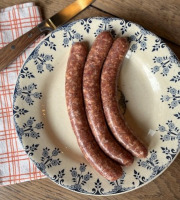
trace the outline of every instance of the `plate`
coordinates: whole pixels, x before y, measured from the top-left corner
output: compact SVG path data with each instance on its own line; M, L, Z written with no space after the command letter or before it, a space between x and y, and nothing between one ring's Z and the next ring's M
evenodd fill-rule
M168 168L178 154L180 147L180 89L180 64L176 56L160 38L138 25L131 22L116 18L87 18L70 23L59 28L48 35L39 43L26 60L19 74L14 93L13 115L18 136L26 152L40 170L53 181L61 186L70 190L84 194L95 195L107 195L118 194L128 192L143 186L159 176L164 170ZM66 65L72 43L78 41L86 41L91 45L97 35L104 30L109 30L114 37L121 36L125 36L129 37L131 41L131 45L124 61L120 75L119 87L123 94L120 103L124 112L124 116L130 127L134 132L148 147L148 157L144 159L138 159L136 158L132 166L123 168L123 176L115 182L108 181L98 174L87 162L84 158L79 148L74 134L72 130L66 107L65 94L65 79Z

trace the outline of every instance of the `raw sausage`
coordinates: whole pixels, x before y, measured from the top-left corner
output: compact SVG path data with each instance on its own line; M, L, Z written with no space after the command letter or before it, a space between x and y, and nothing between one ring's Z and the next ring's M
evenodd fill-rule
M129 47L129 43L127 39L128 38L117 38L113 44L112 47L109 52L103 67L101 78L101 94L103 105L104 112L109 126L116 139L129 151L135 156L141 158L143 158L147 156L147 150L141 142L135 137L131 131L127 126L124 121L119 111L118 104L116 97L117 87L117 80L119 73L120 67Z
M121 177L122 173L122 169L120 165L108 157L104 153L100 148L95 140L88 123L85 111L83 98L82 85L83 71L86 57L88 52L85 43L78 42L73 44L68 61L66 73L65 91L66 97L66 102L69 116L73 130L77 139L78 144L83 154L92 167L96 170L103 176L110 181L114 181Z
M127 166L132 164L134 159L132 155L127 151L118 143L109 130L107 126L104 114L101 100L100 83L100 79L102 67L109 50L113 42L113 38L109 32L103 32L98 35L93 44L88 55L84 70L83 79L83 90L85 106L87 116L90 127L95 138L102 150L110 157L121 164Z
M128 38L117 38L114 42L109 52L103 67L101 78L101 95L106 119L109 126L116 139L129 151L136 157L143 158L147 156L147 150L141 142L135 137L131 131L127 126L124 121L119 111L118 104L116 97L117 87L117 80L119 73L120 67L129 47L129 43L127 39Z

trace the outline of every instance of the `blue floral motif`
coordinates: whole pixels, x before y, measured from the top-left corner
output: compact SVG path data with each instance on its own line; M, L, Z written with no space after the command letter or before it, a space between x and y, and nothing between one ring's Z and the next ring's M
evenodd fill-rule
M159 165L159 162L157 158L157 151L153 150L150 151L151 156L147 159L145 161L140 159L139 160L137 163L138 163L138 166L141 166L149 170L152 170L158 163Z
M130 49L133 52L137 52L135 51L139 48L137 47L140 46L140 50L145 51L147 48L147 42L146 44L147 39L147 35L151 33L150 32L141 27L140 30L140 31L135 32L135 34L130 36L130 41L134 42L136 43L133 43Z
M157 152L155 150L151 150L150 152L151 154L150 158L149 158L145 160L140 160L138 161L138 165L152 171L151 175L147 178L146 178L139 173L141 172L136 172L138 171L134 170L134 175L135 179L139 181L138 186L143 185L144 183L149 181L155 177L165 169L174 157L176 154L178 152L173 149L170 150L166 147L161 147L163 153L167 154L166 159L168 159L168 163L165 164L160 166L159 163L157 156Z
M39 50L40 48L43 44L53 50L56 51L56 44L54 42L50 41L50 38L55 38L55 36L53 32L52 31L51 36L50 36L44 39L35 49L27 59L23 67L20 72L20 77L24 78L28 77L29 79L31 78L35 78L34 74L33 73L29 71L28 67L26 67L26 65L29 61L33 59L38 71L38 73L40 73L44 72L44 68L46 68L49 72L53 71L54 67L48 62L52 62L54 58L53 57L53 56L48 54L46 55L42 53L40 55Z
M112 36L115 37L116 35L115 31L113 30L113 26L111 24L111 19L109 18L103 18L101 23L99 24L98 28L94 33L95 37L96 37L102 32L107 30L111 32Z
M147 180L145 177L140 174L141 173L135 170L134 171L134 175L132 175L136 178L135 179L139 181L138 186L143 185Z
M121 29L120 28L121 32L122 35L127 32L128 27L131 27L131 22L124 20L122 20L120 21Z
M93 194L97 195L101 195L104 194L104 189L102 188L102 184L99 179L99 177L94 184L95 184L94 188L92 188L92 190Z
M47 37L47 38L43 40L44 45L49 47L51 49L55 51L56 51L56 44L54 42L50 41L50 37ZM53 39L55 37L54 35ZM51 36L52 36L52 35L51 34Z
M72 178L72 180L75 184L70 186L70 189L81 192L83 192L84 194L85 190L81 187L84 186L87 182L87 180L88 182L91 177L92 179L92 173L88 172L86 174L82 174L86 171L87 164L86 166L84 163L81 163L79 168L80 172L79 174L77 171L77 169L72 167L72 169L70 170Z
M38 148L39 144L32 144L31 146L27 145L26 145L24 149L25 149L25 151L29 156L33 156L34 154L34 150L35 152Z
M168 120L166 124L166 127L159 124L159 126L158 130L155 131L160 131L160 132L164 134L159 136L161 137L160 138L163 142L177 139L180 143L180 133L179 128L175 126L175 124L171 121L173 120Z
M110 183L113 187L113 189L109 192L107 193L110 194L114 194L124 192L135 188L134 184L132 184L132 186L133 187L126 187L128 188L123 187L125 177L126 173L124 171L123 174L120 179L117 180L113 182L110 182Z
M134 171L134 175L135 179L139 181L138 186L142 185L147 182L151 180L164 170L167 166L167 164L161 166L157 165L155 165L152 169L151 167L152 172L150 176L148 177L150 178L146 178L140 174L141 173L135 170Z
M24 115L28 112L30 112L24 108L19 108L19 106L14 106L13 109L13 115L15 118L19 118L21 116L19 115Z
M161 147L162 153L164 153L166 156L166 158L169 162L170 163L176 155L178 152L180 148L180 144L177 149L178 150L172 149L170 149L166 147Z
M170 86L167 90L167 93L168 91L169 95L161 95L160 101L161 100L163 102L169 102L169 108L173 109L179 105L180 103L180 99L179 101L180 95L180 90L178 90Z
M24 88L16 88L16 95L21 97L21 99L25 100L26 103L30 105L33 105L34 101L33 98L40 99L42 98L42 93L36 92L33 91L37 89L37 85L33 83L29 85L27 86L22 87Z
M152 52L157 51L161 48L163 48L167 45L159 38L155 39L155 45L153 45Z
M92 19L90 18L86 18L88 19L82 19L81 21L81 25L85 26L84 27L84 29L88 34L91 28L90 24L92 23Z
M33 54L34 63L35 63L38 73L40 73L44 72L44 65L49 72L53 71L54 67L48 62L52 62L54 58L53 57L52 55L42 53L40 54L37 52Z
M20 72L21 79L22 78L28 77L30 80L30 78L34 78L36 77L32 74L33 73L29 71L28 67L23 67Z
M134 171L134 175L135 179L139 180L139 186L152 179L155 177L165 169L172 161L177 154L180 148L180 140L179 143L177 150L173 149L170 149L166 147L161 147L162 153L164 153L166 155L166 159L169 161L165 164L160 166L159 163L159 161L157 157L157 152L155 150L151 150L150 153L151 153L150 158L149 158L145 160L140 160L138 161L138 165L152 171L152 174L148 177L150 178L145 178L143 175L142 177L139 171L138 173L135 169ZM161 130L163 130L164 133L165 128L159 126ZM168 122L168 126L173 126L172 124Z
M58 174L53 176L52 180L56 182L56 183L64 186L63 184L64 180L63 178L65 174L65 170L63 168L62 170L58 172Z
M162 76L167 76L169 72L172 67L172 64L175 63L177 64L178 61L176 59L174 55L170 55L172 56L167 57L169 56L157 57L155 56L153 59L154 63L156 63L156 65L152 68L151 69L152 73L156 74L156 73L160 71L161 68L161 72L160 74L164 75Z
M36 163L37 168L45 174L46 174L46 169L48 168L52 168L50 167L56 166L61 164L61 160L60 162L59 158L54 158L59 155L60 151L59 148L55 148L51 153L50 155L50 150L47 146L46 148L43 148L42 154L41 161L40 163L36 162L35 165Z
M61 44L65 47L69 47L70 40L71 41L73 42L74 38L75 39L80 42L81 41L83 40L83 35L79 33L74 29L72 29L72 25L74 24L69 24L66 26L62 27L63 32L64 30L63 36L64 40L63 38L63 44Z
M43 129L44 125L42 122L34 124L36 121L37 120L33 117L31 117L26 121L28 122L24 123L22 128L18 126L16 127L18 135L19 135L20 140L22 140L22 136L34 138L38 139L36 138L40 137L38 130L41 129Z

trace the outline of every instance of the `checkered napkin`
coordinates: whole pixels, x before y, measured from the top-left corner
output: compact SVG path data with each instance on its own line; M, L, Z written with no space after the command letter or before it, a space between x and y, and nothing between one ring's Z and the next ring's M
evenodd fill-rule
M28 55L39 41L39 39L32 45L10 65L7 68L0 72L0 186L22 182L37 179L44 177L41 173L30 160L27 156L20 143L17 137L16 132L14 125L12 108L13 102L13 94L15 85L19 71L23 63ZM0 10L0 49L6 45L31 29L41 22L42 20L39 8L32 3L26 3L17 5Z

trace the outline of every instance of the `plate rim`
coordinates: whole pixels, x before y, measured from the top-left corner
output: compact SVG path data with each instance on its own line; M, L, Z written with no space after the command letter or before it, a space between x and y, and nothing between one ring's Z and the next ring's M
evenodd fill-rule
M142 26L134 22L120 18L116 17L100 17L96 16L98 17L91 17L83 18L69 22L59 27L48 34L43 38L39 41L29 54L28 56L22 65L18 75L17 81L16 82L14 91L13 96L13 109L15 105L15 97L17 84L21 77L20 78L21 71L29 60L30 56L34 51L36 49L41 47L41 45L45 39L49 37L50 35L62 30L63 28L68 26L70 24L75 24L81 21L82 20L92 19L93 20L100 20L104 19L117 20L122 21L129 22L132 24L133 24L139 28L143 28L143 29L148 31L149 32L158 39L159 39L165 43L165 45L170 52L170 53L174 55L178 62L180 62L178 57L177 56L163 39L158 36L154 33L150 31ZM73 190L67 187L57 183L54 181L52 179L49 175L45 173L40 169L37 167L36 162L36 161L31 158L28 154L29 153L25 152L26 153L28 157L39 170L48 178L59 186L60 186L72 192L74 192L80 194L91 196L100 196L104 197L108 196L124 194L138 189L148 184L153 181L157 178L163 173L167 170L174 161L179 154L180 152L180 148L179 150L173 158L170 163L168 163L166 167L158 174L154 177L148 181L139 186L129 190L121 192L116 193L102 194L96 194L84 193L79 191ZM23 141L19 136L19 134L17 130L17 125L16 120L14 114L14 110L13 112L13 120L15 125L16 133L20 142L22 146L24 151L25 151L24 144L23 146Z

